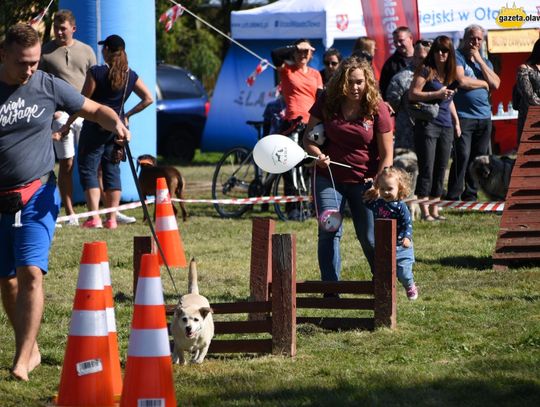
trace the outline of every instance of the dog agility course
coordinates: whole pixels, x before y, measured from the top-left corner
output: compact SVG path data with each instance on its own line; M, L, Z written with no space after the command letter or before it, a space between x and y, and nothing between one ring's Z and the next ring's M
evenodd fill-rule
M294 236L274 234L276 222L267 218L253 218L250 281L250 301L211 304L215 315L230 314L249 314L249 319L230 321L215 321L215 331L217 335L268 333L272 339L213 339L209 353L269 353L296 356L296 322L318 325L328 329L339 330L359 328L370 330L381 327L396 328L395 256L395 221L376 220L376 272L372 281L344 281L332 283L316 281L296 282L296 240ZM297 308L372 310L374 315L369 318L320 317L297 317ZM134 245L134 281L138 280L137 273L141 256L153 250L151 238L147 237L136 237ZM364 294L372 298L316 298L312 295L320 295L328 292L342 294ZM167 305L167 314L172 316L176 304ZM311 294L311 297L297 297L296 293Z

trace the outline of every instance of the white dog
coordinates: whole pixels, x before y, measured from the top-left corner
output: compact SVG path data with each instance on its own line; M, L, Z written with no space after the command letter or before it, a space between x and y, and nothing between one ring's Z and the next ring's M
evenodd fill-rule
M189 267L188 284L188 294L182 296L175 310L173 321L171 325L171 330L174 340L173 363L187 364L184 355L185 350L191 354L191 363L202 363L206 355L212 339L214 335L214 324L212 316L212 310L208 301L204 296L199 295L196 266L195 259L191 259Z

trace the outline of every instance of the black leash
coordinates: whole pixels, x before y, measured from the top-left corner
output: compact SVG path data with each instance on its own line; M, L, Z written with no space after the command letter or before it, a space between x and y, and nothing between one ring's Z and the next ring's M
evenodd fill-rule
M136 187L140 201L141 202L144 215L148 222L149 227L159 252L162 257L164 261L164 264L170 277L173 287L177 295L179 294L178 290L175 284L174 280L164 253L155 231L153 223L149 214L148 208L145 202L145 198L142 193L138 179L137 173L133 162L133 158L128 142L124 146L127 156L129 164Z

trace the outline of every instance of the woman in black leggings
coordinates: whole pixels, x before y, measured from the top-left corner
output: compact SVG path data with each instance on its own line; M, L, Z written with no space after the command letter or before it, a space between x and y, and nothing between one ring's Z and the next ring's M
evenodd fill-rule
M447 86L456 80L456 63L454 47L449 37L445 36L440 36L435 39L429 52L422 64L417 67L409 92L409 99L411 103L420 102L439 104L439 110L438 115L430 121L416 120L414 128L415 145L418 158L419 172L416 189L416 195L420 198L440 199L443 193L445 173L449 161L453 137L460 137L461 131L458 116L452 99L455 92ZM422 219L427 221L444 220L443 216L439 215L438 205L421 205Z

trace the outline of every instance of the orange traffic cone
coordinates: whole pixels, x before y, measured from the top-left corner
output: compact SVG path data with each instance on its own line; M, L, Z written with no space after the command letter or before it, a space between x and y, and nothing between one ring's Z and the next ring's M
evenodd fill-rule
M122 376L120 364L120 358L118 348L118 343L116 325L113 294L111 282L111 278L108 258L107 245L105 241L94 242L99 246L99 258L101 265L104 288L104 296L108 330L109 348L112 377L113 392L115 400L119 400L122 392Z
M110 360L107 323L101 266L99 255L99 246L95 243L85 243L83 249L68 339L65 354L57 401L58 406L114 406Z
M128 348L128 355L125 371L124 384L120 406L136 407L143 405L153 405L165 407L176 407L176 401L172 371L172 363L159 265L157 255L153 254L143 254L141 261L141 271L139 275L132 322Z
M182 242L178 228L171 201L170 196L165 178L158 178L156 189L156 234L163 251L167 264L170 266L187 267L187 263ZM159 265L165 264L160 254L159 259Z

